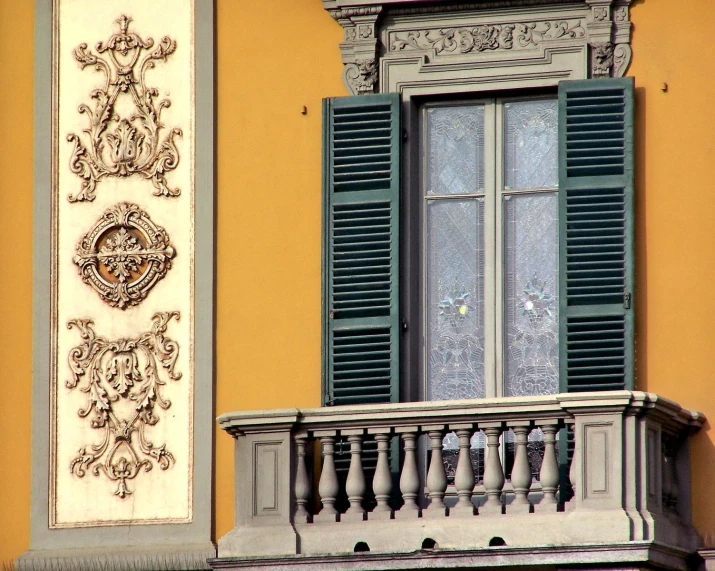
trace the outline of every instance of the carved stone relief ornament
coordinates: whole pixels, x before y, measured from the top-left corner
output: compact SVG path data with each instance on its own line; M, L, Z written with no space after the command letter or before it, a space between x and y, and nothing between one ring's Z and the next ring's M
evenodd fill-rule
M377 19L382 9L381 5L351 9L330 10L331 16L339 22L344 29L344 42L340 44L341 53L344 65L343 78L345 84L352 95L359 95L376 92L378 82L378 62Z
M631 0L486 0L479 2L465 2L423 3L418 0L382 0L381 5L363 5L353 0L323 0L324 6L345 30L345 41L339 45L345 66L343 77L350 92L356 94L395 88L390 79L391 73L401 85L416 85L421 82L439 84L442 80L461 82L458 72L463 71L466 77L474 77L477 70L505 67L511 63L534 68L552 65L552 54L573 53L578 49L589 53L588 75L593 78L624 76L631 60L629 7ZM524 7L524 19L519 20L518 7ZM501 21L499 8L508 8ZM392 87L380 87L381 82Z
M161 120L162 110L170 106L169 99L155 100L159 94L157 89L146 85L146 72L155 66L157 60L165 61L176 49L176 42L165 35L153 50L154 42L152 38L143 39L138 35L129 31L130 18L123 15L116 21L120 30L106 41L95 44L95 54L83 42L72 53L82 69L89 66L104 74L104 85L92 91L90 96L94 103L94 109L87 103L82 103L77 110L88 117L88 127L84 130L85 136L70 133L66 138L73 146L69 169L83 179L80 193L68 196L69 202L94 200L97 183L107 176L123 177L138 174L152 181L157 196L178 196L181 190L169 188L165 175L176 168L179 162L179 154L174 138L183 134L178 126L167 130ZM121 116L118 99L130 97L131 113Z
M150 439L150 429L159 422L156 405L165 410L171 407L171 401L162 397L162 388L167 384L160 376L161 370L168 379L178 381L182 375L174 370L180 347L178 343L163 335L171 318L180 319L179 311L155 313L151 330L134 338L125 338L112 341L96 335L92 319L71 319L67 325L69 329L76 328L84 341L70 351L68 361L73 378L64 384L71 390L79 386L79 390L87 395L87 404L77 412L81 418L91 417L90 426L101 433L100 441L83 445L69 464L71 473L82 478L90 468L95 477L103 474L118 485L114 495L123 499L133 493L126 482L135 478L141 471L148 472L156 465L166 471L175 461L174 457L166 448L166 444L156 445Z
M493 50L511 50L515 45L522 48L537 46L542 42L564 38L584 38L586 33L581 24L581 20L567 20L532 22L497 25L482 25L474 27L444 28L391 33L389 51L434 50L437 55L463 54Z
M592 9L587 25L590 48L591 68L591 77L595 78L604 77L624 77L632 56L632 50L630 44L630 37L631 23L629 19L629 10L630 0L586 0L586 4Z
M78 266L81 279L94 289L107 304L123 309L139 304L165 275L171 266L171 260L175 255L175 250L165 230L153 223L148 214L135 204L121 202L109 208L77 245L73 261Z
M591 43L592 71L592 77L609 77L610 75L614 59L614 47L612 43L607 42L605 43Z

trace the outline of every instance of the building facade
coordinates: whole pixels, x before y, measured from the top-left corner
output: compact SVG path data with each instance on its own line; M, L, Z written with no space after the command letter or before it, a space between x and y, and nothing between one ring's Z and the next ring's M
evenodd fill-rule
M9 274L4 283L5 360L1 486L0 562L21 569L325 569L480 568L490 566L695 569L708 563L715 531L709 488L715 457L708 421L713 416L710 374L713 254L709 103L715 93L706 29L715 12L706 0L671 7L655 0L499 0L467 3L402 0L136 1L42 0L0 3L6 94L1 110L5 160L0 248Z

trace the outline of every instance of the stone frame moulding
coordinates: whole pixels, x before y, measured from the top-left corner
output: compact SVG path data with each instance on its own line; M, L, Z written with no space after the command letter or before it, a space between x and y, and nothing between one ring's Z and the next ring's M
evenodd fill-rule
M416 0L323 0L324 7L344 29L344 41L339 44L344 65L343 78L348 90L353 96L376 92L402 91L409 86L441 86L436 92L467 91L470 85L502 87L555 85L559 80L624 76L631 61L631 45L630 0L490 0L482 2L443 2L439 4Z
M82 182L69 159L73 149L67 133L82 133L81 129L61 132L62 116L87 120L74 102L62 99L65 116L59 113L60 52L69 58L76 44L59 49L61 0L35 0L34 128L32 490L29 550L15 561L18 571L96 569L116 570L203 569L216 552L212 539L212 481L214 354L214 0L185 0L179 4L182 40L173 56L173 44L162 35L143 31L162 22L150 15L150 6L135 30L125 26L139 3L126 2L117 8L88 0L71 6L88 12L100 7L119 19L119 33L110 20L98 28L97 34L109 33L119 44L139 38L145 51L155 41L147 68L158 67L137 94L156 98L156 107L144 97L146 116L168 106L165 130L159 130L159 119L132 124L145 142L141 163L132 161L134 136L120 118L132 115L131 103L123 102L106 124L117 145L113 164L104 142L105 163L111 167L96 195L73 201L67 194L76 194ZM64 481L95 485L80 509L96 505L129 506L142 493L151 500L136 505L144 510L141 517L118 518L113 510L102 520L68 516L58 522L53 511L57 490L54 467L63 472ZM82 270L101 259L111 265L115 256L137 284L127 311L102 299L82 282ZM92 449L105 433L111 438L103 456L78 457L72 468L87 472L84 478L71 471L72 460L65 453L55 462L58 411L56 395L86 395L94 411L84 409L60 416L80 429L66 429L68 445ZM162 511L172 502L154 502L145 487L181 471L186 475L186 515ZM86 311L73 315L71 327L58 319L59 275L72 291L86 291ZM180 89L165 87L166 68L182 56L193 80ZM190 444L181 451L173 432L165 439L171 416L183 409L181 437ZM167 288L180 270L191 283L165 301ZM109 240L110 233L124 230L135 238L130 251ZM90 30L81 33L99 52L114 48ZM104 376L95 393L84 391L88 378L99 366ZM88 63L83 81L103 81L95 66L81 58L72 65ZM133 215L103 223L97 218L115 207ZM137 456L137 476L115 451L126 440L123 457ZM72 213L72 221L58 231L61 211ZM81 239L91 229L100 233L82 249ZM73 371L79 375L77 390L66 384ZM104 426L101 421L123 405L122 412ZM103 390L113 404L97 407ZM144 299L160 280L164 291ZM177 126L169 118L172 112L187 119ZM126 89L140 82L129 70ZM80 89L85 106L98 104ZM74 177L72 185L61 186L61 176ZM180 194L170 190L178 187L180 170L184 184ZM171 189L162 190L170 170ZM126 131L120 142L115 125ZM173 138L183 153L179 161ZM62 351L69 338L74 348ZM67 332L57 341L59 326ZM105 355L99 364L90 357ZM168 26L167 37L174 38L174 31ZM175 399L175 388L185 391Z

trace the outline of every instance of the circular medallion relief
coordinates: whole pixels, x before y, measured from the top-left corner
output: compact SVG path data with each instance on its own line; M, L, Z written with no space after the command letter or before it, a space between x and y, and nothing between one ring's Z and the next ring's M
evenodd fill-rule
M110 306L125 309L140 303L159 280L163 278L170 267L175 251L164 229L154 224L145 211L135 204L121 202L109 208L80 242L73 260L78 266L83 281L92 287Z

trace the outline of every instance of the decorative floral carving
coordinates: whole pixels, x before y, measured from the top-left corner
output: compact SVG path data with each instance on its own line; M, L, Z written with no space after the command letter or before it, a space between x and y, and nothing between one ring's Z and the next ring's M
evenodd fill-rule
M610 76L611 69L614 59L614 45L609 42L604 42L602 43L595 43L591 44L592 70L592 77L606 77Z
M536 46L543 41L565 38L581 38L585 36L585 31L579 20L562 20L496 25L484 25L472 27L450 28L397 32L391 36L390 51L426 50L434 49L436 54L462 54L502 49L511 50L514 46L514 35L516 31L518 44L522 47Z
M377 81L377 65L375 57L369 59L359 60L355 63L346 64L344 71L344 79L350 90L355 95L360 95L373 92Z
M105 74L104 86L91 92L91 98L95 103L94 109L84 102L79 107L79 113L87 115L89 122L84 142L78 134L70 133L66 138L73 146L69 169L83 179L79 194L67 196L70 202L94 200L97 183L103 178L109 176L124 177L138 173L152 182L157 196L178 196L181 190L169 188L165 174L177 168L179 155L174 138L183 134L180 128L172 128L162 137L164 126L161 120L162 110L170 106L169 99L155 100L159 93L156 88L147 86L145 80L146 72L155 66L155 60L166 60L176 49L176 41L164 36L154 50L148 51L155 45L152 38L144 39L128 30L131 19L123 14L117 21L120 30L106 41L97 43L95 54L83 42L72 52L82 69L89 66ZM120 96L130 96L133 104L132 115L120 118L116 103Z
M603 6L598 6L593 8L593 16L595 21L605 21L608 17L608 8Z
M615 9L613 18L616 23L626 22L628 18L628 6L620 6Z
M361 39L368 39L372 37L373 35L372 25L360 25L359 28L359 35Z
M118 483L114 494L123 499L132 493L126 482L135 478L142 471L149 472L155 464L165 471L176 461L164 444L157 446L149 439L147 431L161 420L156 415L155 405L166 411L172 403L161 395L161 388L167 384L160 376L162 368L169 379L178 381L182 375L174 370L179 350L178 342L164 336L169 321L173 318L179 319L179 312L164 312L153 315L153 329L134 338L124 338L113 341L97 336L93 328L93 321L88 319L76 319L68 321L68 329L76 328L84 341L70 351L68 361L73 378L64 383L69 390L78 387L80 391L87 394L87 404L77 412L82 419L91 416L90 424L92 428L101 431L102 436L99 442L84 445L70 463L70 472L82 478L89 469L96 477L102 472L112 481Z
M421 50L434 49L437 54L444 52L453 53L468 53L474 51L480 51L502 49L511 49L513 44L512 35L515 25L508 25L490 26L484 25L471 28L464 28L416 31L410 31L405 34L395 33L390 50L397 51L414 49Z
M122 309L139 304L159 280L165 276L176 253L164 229L155 225L144 210L135 204L121 202L108 209L79 243L73 260L78 266L83 281L92 287L110 306Z
M562 20L558 21L551 21L517 24L516 29L518 33L517 40L520 46L525 47L532 45L538 45L544 41L557 40L563 38L584 38L586 33L579 20Z

